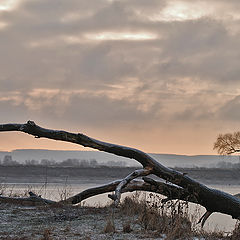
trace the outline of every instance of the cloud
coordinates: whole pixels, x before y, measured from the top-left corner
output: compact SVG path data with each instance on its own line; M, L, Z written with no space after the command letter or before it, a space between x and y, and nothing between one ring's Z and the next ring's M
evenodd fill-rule
M56 119L65 126L68 121L74 124L80 123L87 127L91 125L106 128L112 125L112 132L116 126L128 126L126 131L130 131L134 124L144 128L161 130L186 123L191 127L198 125L203 126L207 123L216 126L216 122L223 119L235 121L238 117L233 107L238 105L240 65L240 56L237 50L239 46L239 23L240 15L237 11L239 5L239 1L196 1L193 8L189 1L127 0L92 0L88 1L78 0L35 0L20 0L16 6L6 11L0 11L0 27L2 22L5 26L0 28L0 111L6 115L5 120L15 119L21 121L26 117L39 119L44 122L52 122ZM207 10L201 7L207 5L209 6Z
M240 97L239 95L235 97L228 101L219 109L218 113L221 119L224 119L228 121L239 122L240 118L240 114L238 110L240 106Z

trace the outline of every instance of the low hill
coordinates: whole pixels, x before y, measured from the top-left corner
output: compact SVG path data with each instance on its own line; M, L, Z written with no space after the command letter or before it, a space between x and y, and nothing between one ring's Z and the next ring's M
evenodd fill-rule
M126 158L103 152L95 151L73 151L55 150L33 149L18 149L10 152L4 151L0 151L0 160L3 160L4 156L11 155L13 160L18 162L23 163L27 160L31 160L33 159L39 161L43 159L53 160L57 162L63 161L67 159L72 159L89 160L96 159L99 164L104 164L108 165L111 163L117 162L121 163L121 162L125 163L125 166L137 166L139 165L135 160ZM186 168L197 167L216 167L219 162L223 161L228 162L235 163L239 162L239 156L224 156L226 157L215 155L198 155L190 156L186 155L166 154L162 154L150 153L152 156L164 165L170 167L182 167Z

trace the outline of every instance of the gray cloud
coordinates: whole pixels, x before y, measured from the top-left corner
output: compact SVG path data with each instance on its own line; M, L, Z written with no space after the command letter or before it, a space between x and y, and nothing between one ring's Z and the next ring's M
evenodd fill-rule
M68 120L75 124L80 123L86 126L93 125L101 127L132 124L136 124L164 129L166 122L173 125L184 122L199 124L222 119L235 121L238 117L235 109L238 105L238 95L240 70L239 37L240 32L237 15L238 1L206 1L211 11L198 18L174 19L166 21L161 16L172 1L142 0L118 1L96 0L87 1L79 0L50 0L40 0L34 1L22 0L16 9L0 12L0 21L9 24L4 28L0 28L0 110L7 116L4 120L9 121L11 117L22 122L24 117L37 118L48 123L57 118L59 122L65 124ZM151 34L152 39L133 40L128 38L110 39L93 39L103 33L145 34ZM228 18L224 10L225 8L232 17ZM205 3L202 1L196 1L197 6ZM181 1L189 4L189 1Z
M240 97L239 95L228 101L219 109L218 113L221 119L224 119L230 121L235 121L239 122L240 120L240 114L238 110L240 107Z

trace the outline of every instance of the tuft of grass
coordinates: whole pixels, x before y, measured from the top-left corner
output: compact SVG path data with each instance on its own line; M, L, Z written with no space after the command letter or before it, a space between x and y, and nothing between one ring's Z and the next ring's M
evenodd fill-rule
M172 240L179 239L190 240L194 239L215 240L240 240L240 221L237 222L235 228L231 233L227 233L223 231L217 231L207 232L202 229L196 228L196 223L198 222L199 216L198 211L193 215L189 213L189 207L187 202L179 201L180 200L169 201L166 203L162 202L158 195L155 196L150 194L150 199L144 198L139 197L139 194L130 197L126 197L123 201L120 207L120 210L124 216L128 216L128 218L132 216L136 216L136 223L141 226L142 230L149 233L153 236L164 236L164 240ZM130 221L129 224L130 227Z
M105 233L114 233L115 231L115 226L113 221L109 219L108 219L103 231Z
M230 240L239 240L240 238L240 223L238 220L235 226L235 229L234 229L230 238Z
M123 232L125 233L129 233L133 231L131 227L130 221L128 221L128 222L123 224Z
M49 229L45 229L43 233L43 237L39 240L52 240L51 235L51 230Z
M187 239L193 236L192 224L188 212L188 205L186 202L178 201L170 201L166 203L162 203L161 199L156 195L150 193L149 198L142 198L137 195L132 196L134 197L126 197L122 203L120 207L123 214L129 216L136 215L137 217L135 222L145 231L149 231L154 232L154 235L162 236L164 234L167 240L181 239Z
M175 220L175 221L170 223L170 227L166 229L166 239L164 240L186 239L184 240L191 239L192 239L193 236L192 227L191 223L188 218L182 217L180 217Z
M121 205L120 204L120 209L124 215L130 216L139 214L139 212L142 206L143 206L142 201L141 199L140 201L140 197L138 192L136 192L133 197L125 197Z
M65 229L62 231L66 232L70 232L71 228L70 224L69 226L68 224Z
M6 190L7 188L5 184L1 183L0 184L0 195L5 195L6 194Z

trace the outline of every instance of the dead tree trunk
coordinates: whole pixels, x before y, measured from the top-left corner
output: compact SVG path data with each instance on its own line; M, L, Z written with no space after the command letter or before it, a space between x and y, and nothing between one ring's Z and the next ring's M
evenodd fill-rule
M211 213L218 212L230 215L236 219L240 219L240 200L236 197L230 194L214 189L208 187L198 182L187 176L187 175L164 166L147 154L136 149L104 142L92 138L80 133L72 133L64 131L46 129L36 125L33 121L29 121L25 124L4 124L0 125L0 131L20 131L35 136L37 139L42 137L62 141L73 142L71 143L79 144L85 147L90 147L102 151L125 157L134 159L142 164L143 168L135 171L120 181L110 184L107 188L105 185L104 189L98 188L86 190L85 193L71 197L68 201L74 204L77 203L87 197L101 193L110 191L115 190L115 194L110 196L114 200L116 205L119 203L122 192L132 190L139 190L139 185L134 184L134 179L138 177L145 176L153 174L173 184L177 185L177 187L171 185L163 184L164 188L169 190L165 192L158 189L157 186L157 182L145 178L145 182L141 183L141 190L149 191L149 188L156 187L154 192L161 191L159 192L168 197L167 199L181 199L198 203L206 208L206 213L201 219L204 223ZM166 192L170 192L172 194L167 194Z
M0 202L3 203L17 204L26 205L34 205L32 206L41 205L45 205L56 204L57 202L51 200L45 199L40 196L37 195L32 192L29 192L29 197L12 197L0 196Z

